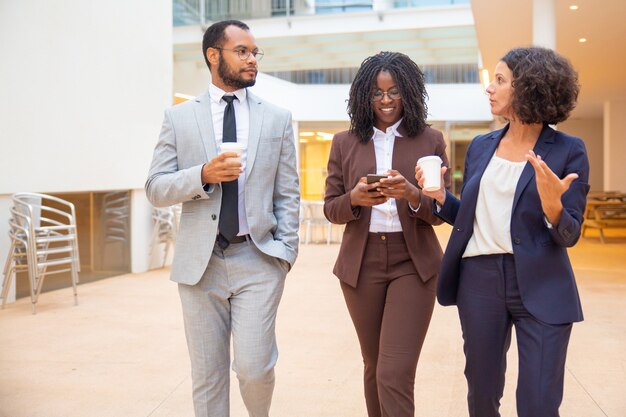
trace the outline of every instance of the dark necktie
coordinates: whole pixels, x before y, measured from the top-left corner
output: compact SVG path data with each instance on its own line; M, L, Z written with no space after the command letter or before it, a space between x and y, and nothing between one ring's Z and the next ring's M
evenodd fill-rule
M220 244L223 248L227 247L230 242L239 232L238 205L238 179L228 182L222 182L222 197L219 221L219 231L222 238ZM223 127L223 142L237 142L235 113L233 102L236 98L235 96L223 96L222 98L227 104L224 112Z

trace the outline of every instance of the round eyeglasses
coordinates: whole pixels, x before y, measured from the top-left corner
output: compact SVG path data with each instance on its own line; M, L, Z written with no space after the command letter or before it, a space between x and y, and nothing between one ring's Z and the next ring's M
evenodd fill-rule
M265 53L260 49L256 49L251 51L245 48L230 49L219 47L211 47L215 49L229 51L237 53L238 57L243 61L247 60L251 54L254 56L257 61L261 61Z
M392 100L396 100L402 98L400 97L400 93L397 89L393 89L386 92L384 92L380 90L375 91L372 95L372 100L375 101L381 101L383 98L386 94L388 98Z

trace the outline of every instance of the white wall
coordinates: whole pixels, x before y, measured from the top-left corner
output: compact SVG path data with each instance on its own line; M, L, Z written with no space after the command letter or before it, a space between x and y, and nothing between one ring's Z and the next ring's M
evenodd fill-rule
M30 0L1 0L0 5L0 143L0 165L5 175L0 175L0 194L9 194L19 190L51 192L143 188L153 148L162 120L163 108L171 103L172 81L172 0L66 0L62 1Z
M172 101L172 0L70 0L58 1L36 0L0 0L0 265L4 265L9 243L6 231L8 216L9 194L19 191L58 192L92 191L116 189L142 189L162 120L163 110ZM147 248L133 253L133 266L146 264L135 258L137 252L147 257ZM132 219L145 226L145 219Z

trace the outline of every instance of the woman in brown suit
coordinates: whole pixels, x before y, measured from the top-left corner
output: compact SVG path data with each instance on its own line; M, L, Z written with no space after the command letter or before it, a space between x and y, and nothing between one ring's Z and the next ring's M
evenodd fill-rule
M329 157L324 210L329 221L346 226L339 254L333 272L339 279L346 303L358 336L364 363L364 386L368 417L414 417L414 381L417 363L434 307L437 274L442 252L432 226L442 222L433 213L433 200L420 192L414 177L417 158L436 154L448 165L442 134L426 125L427 107L423 74L415 63L403 53L382 52L366 59L362 64L351 87L348 104L351 125L349 130L335 135ZM386 175L380 181L368 184L366 174Z

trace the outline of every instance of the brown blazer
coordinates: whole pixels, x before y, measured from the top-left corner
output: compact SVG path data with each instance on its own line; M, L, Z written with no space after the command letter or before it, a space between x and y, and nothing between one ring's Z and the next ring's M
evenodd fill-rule
M368 236L371 211L371 207L351 207L349 193L363 176L377 172L373 140L362 144L356 136L345 131L336 134L333 139L328 165L328 176L326 180L324 211L326 218L333 223L346 225L338 257L333 272L340 280L352 287L356 287ZM410 209L406 200L397 200L397 210L408 250L419 277L425 282L437 275L443 253L431 225L441 224L442 220L433 214L433 199L422 195L420 209L415 213ZM395 138L392 160L392 168L399 171L407 180L416 186L415 173L416 162L421 156L438 155L443 161L443 165L449 166L445 150L446 145L441 132L428 127L417 137L408 137L402 123L397 130L404 136ZM445 180L447 188L450 183L448 171Z

